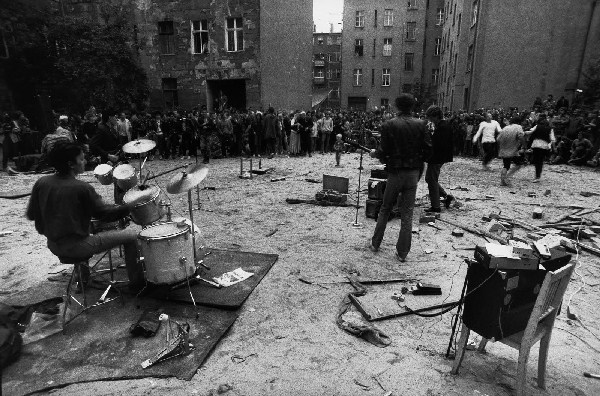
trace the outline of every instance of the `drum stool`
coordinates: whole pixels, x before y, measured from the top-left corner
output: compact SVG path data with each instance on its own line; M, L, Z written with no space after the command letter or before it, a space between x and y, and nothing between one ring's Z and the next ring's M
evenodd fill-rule
M62 318L62 329L64 334L66 325L80 315L89 310L117 299L117 297L107 298L108 293L115 283L112 279L112 262L110 267L111 275L111 280L99 299L94 303L88 306L85 286L89 279L91 269L89 265L89 261L92 257L80 258L61 256L58 258L62 264L73 264L74 267L67 285L66 294L63 298L64 302L64 306ZM67 321L66 318L67 309L71 302L74 301L83 309ZM76 294L80 289L83 296L83 302L79 301L73 294L72 286L73 282L77 276L77 285L75 292ZM120 303L124 304L123 298L120 290L114 288L122 302Z
M252 179L253 167L253 161L252 157L245 159L242 156L240 159L240 173L239 178L244 178L244 160L249 161L250 169L249 175L250 177L248 178Z

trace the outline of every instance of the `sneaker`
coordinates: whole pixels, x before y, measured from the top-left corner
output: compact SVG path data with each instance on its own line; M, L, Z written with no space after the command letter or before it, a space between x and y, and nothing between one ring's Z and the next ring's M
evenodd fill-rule
M395 258L399 261L403 263L406 261L406 257L402 258L398 253L396 250L395 254Z
M379 251L379 248L375 247L370 241L369 246L369 250L374 253Z
M444 205L446 209L450 208L452 201L456 200L455 199L452 195L447 195L444 201Z
M441 208L437 208L431 207L426 209L425 208L424 212L429 213L441 213Z

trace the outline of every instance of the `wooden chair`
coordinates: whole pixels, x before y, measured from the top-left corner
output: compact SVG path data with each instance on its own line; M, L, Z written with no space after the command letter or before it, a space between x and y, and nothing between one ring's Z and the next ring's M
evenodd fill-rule
M525 330L502 339L498 341L519 350L516 384L516 396L525 396L527 363L531 347L540 340L538 364L538 376L537 381L540 388L545 389L545 378L549 344L556 316L560 308L562 300L574 269L574 264L569 264L554 272L549 271L546 275ZM469 336L471 330L463 323L455 359L451 373L457 375L464 355ZM484 352L488 339L482 339L477 351Z

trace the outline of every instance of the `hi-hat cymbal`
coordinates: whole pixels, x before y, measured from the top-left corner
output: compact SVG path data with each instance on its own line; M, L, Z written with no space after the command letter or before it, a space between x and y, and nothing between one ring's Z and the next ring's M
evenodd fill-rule
M122 147L123 152L130 154L139 154L147 152L155 148L156 144L153 140L145 139L139 139L127 143Z
M172 178L167 186L167 191L171 194L177 194L186 192L195 187L208 175L208 169L205 165L201 164L192 166L185 171L177 174Z

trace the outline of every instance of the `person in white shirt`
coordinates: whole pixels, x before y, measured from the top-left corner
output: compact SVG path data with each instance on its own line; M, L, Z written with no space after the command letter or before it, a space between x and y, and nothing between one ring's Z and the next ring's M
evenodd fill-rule
M331 115L328 111L325 116L322 120L322 129L321 150L321 154L329 153L330 148L330 137L333 130L333 118L332 120Z
M121 144L124 144L131 141L131 123L126 117L125 113L121 112L117 121L117 129L119 137Z
M484 154L482 163L485 170L491 170L489 164L495 155L496 134L501 132L501 128L498 122L492 119L491 113L486 113L485 121L481 122L478 130L473 139L473 143L475 144L481 136L482 146Z

